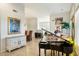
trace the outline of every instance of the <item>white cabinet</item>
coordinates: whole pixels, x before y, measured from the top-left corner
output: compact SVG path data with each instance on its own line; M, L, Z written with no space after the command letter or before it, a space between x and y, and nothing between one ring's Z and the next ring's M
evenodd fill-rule
M25 35L13 35L11 36L7 36L6 39L6 50L10 51L9 52L14 49L19 48L26 45L26 42Z

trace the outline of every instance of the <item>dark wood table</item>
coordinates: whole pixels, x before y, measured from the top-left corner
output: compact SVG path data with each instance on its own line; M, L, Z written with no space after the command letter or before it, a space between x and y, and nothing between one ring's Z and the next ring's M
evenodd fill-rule
M46 57L46 50L49 49L51 50L51 55L52 57L52 53L54 56L54 51L57 51L58 53L57 55L59 56L59 51L60 52L62 52L62 56L64 52L66 55L67 56L69 56L70 52L71 54L73 50L72 45L71 45L65 41L60 41L50 40L46 40L48 41L43 42L45 41L40 41L39 44L39 55L40 57L40 53L41 49L44 49L44 53ZM53 50L53 53L52 52Z

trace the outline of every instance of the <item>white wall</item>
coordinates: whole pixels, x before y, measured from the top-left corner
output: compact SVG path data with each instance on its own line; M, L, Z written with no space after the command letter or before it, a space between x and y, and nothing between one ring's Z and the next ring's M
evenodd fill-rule
M28 17L37 17L38 12L37 11L26 6L25 7L25 16Z
M76 11L79 6L79 3L73 3L70 11L70 18L71 20Z
M28 31L32 30L33 32L32 38L33 36L34 38L34 33L36 32L37 28L37 18L35 17L30 17L26 18L27 22L26 20L27 28Z
M37 29L39 30L40 29L39 26L40 22L49 22L50 20L50 19L49 15L42 13L41 12L41 11L36 10L38 9L30 8L29 6L25 6L25 16L28 17L36 17L37 19ZM27 5L27 4L26 3L26 5ZM26 20L26 22L27 22L27 21Z
M24 14L24 6L21 4L8 4L4 3L6 4L0 4L1 14L1 20L0 18L1 22L1 42L2 46L1 44L1 50L3 50L4 52L5 48L5 38L8 34L8 30L7 19L8 16L17 18L21 20L21 28L20 26L21 30L21 34L24 34L24 29L25 31L24 24L25 20L24 17L25 19ZM15 9L19 12L16 13L11 10Z
M79 8L78 10L75 14L75 41L78 46L79 46Z
M37 30L37 20L38 22L37 18L38 20L37 15L38 14L37 11L26 6L25 5L25 10L26 22L26 31L27 29L30 30Z
M73 3L70 11L70 18L71 20L75 12L75 5Z
M33 31L37 30L37 18L33 17L29 17L31 18L26 18L27 22L26 21L27 25L27 30L35 30Z
M55 30L55 18L59 17L63 17L63 21L68 22L70 22L69 12L65 12L67 13L62 13L54 14L50 15L50 22L51 20L50 27L52 32L56 31Z
M74 21L75 20L74 24L75 26L75 36L74 41L75 45L76 45L74 49L75 49L76 53L79 54L78 50L79 52L79 4L75 3L77 4L73 4L72 7L72 9L70 11L70 19L72 20L73 15L75 17ZM78 9L78 10L77 11L77 9ZM72 28L71 29L72 31Z
M78 10L75 14L75 38L74 42L75 40L75 46L76 44L75 49L76 53L79 54L78 50L79 52L79 8Z
M75 15L75 20L76 18L75 25L75 30L76 34L75 35L75 41L79 46L79 38L78 40L79 36L79 19L78 14L79 16L79 10L78 10Z

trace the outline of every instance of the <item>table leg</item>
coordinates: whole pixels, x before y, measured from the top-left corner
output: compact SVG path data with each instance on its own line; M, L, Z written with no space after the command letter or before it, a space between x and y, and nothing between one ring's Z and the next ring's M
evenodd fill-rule
M62 51L62 57L64 55Z
M58 52L58 57L60 54L58 50Z
M55 50L53 50L53 57L55 54Z
M55 51L55 56L59 55L58 54L58 51L56 49Z
M40 55L41 51L40 53L40 47L39 50L39 57Z
M51 57L52 55L52 48L51 50Z
M46 49L44 49L44 53L46 57Z

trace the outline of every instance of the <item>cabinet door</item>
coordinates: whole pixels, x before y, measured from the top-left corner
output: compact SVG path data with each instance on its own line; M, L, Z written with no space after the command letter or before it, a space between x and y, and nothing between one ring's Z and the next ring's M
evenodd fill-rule
M24 37L22 37L22 45L26 45L26 38Z
M22 42L19 38L18 43L18 47L21 47L22 46Z
M18 40L18 46L20 47L26 45L26 42L25 37L20 37Z
M17 42L18 42L17 38L13 38L12 40L11 38L11 45L12 49L18 48L18 46Z
M7 50L12 50L12 43L11 39L7 39L6 42L7 42L6 47L7 45Z

